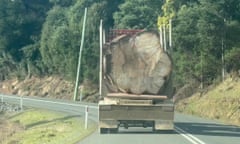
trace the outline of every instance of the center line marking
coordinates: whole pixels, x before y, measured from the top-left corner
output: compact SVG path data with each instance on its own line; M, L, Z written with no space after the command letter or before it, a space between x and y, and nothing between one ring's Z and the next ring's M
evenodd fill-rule
M175 131L179 133L180 135L184 137L192 143L195 144L207 144L191 134L176 126L175 127Z

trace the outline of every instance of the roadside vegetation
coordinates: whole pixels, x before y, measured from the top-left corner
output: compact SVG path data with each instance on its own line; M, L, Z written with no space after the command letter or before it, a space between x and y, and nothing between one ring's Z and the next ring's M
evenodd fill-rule
M180 103L178 107L180 111L187 111L194 114L198 111L199 114L206 116L200 111L209 112L208 116L214 118L218 119L222 118L224 114L230 118L234 123L240 119L234 119L237 99L234 94L225 94L237 88L217 90L211 93L208 89L213 84L218 83L222 76L222 68L227 74L239 72L240 68L240 0L151 0L70 0L0 0L0 31L1 35L0 40L0 93L4 93L22 95L28 95L59 98L66 99L71 99L76 76L79 50L84 12L84 8L88 8L84 46L82 54L82 58L80 76L80 86L84 88L84 95L94 95L98 92L99 60L99 25L101 18L107 35L109 29L149 29L158 30L158 20L167 25L170 18L172 19L172 30L173 46L167 50L173 61L174 65L173 75L174 87L176 87L176 91L187 85L194 83L195 88L202 86L207 92L199 94ZM10 123L19 123L20 127L23 126L24 133L31 133L30 130L38 130L39 126L46 126L40 132L45 136L38 135L39 138L54 137L59 136L53 134L50 128L48 134L45 130L51 126L45 123L29 128L27 124L16 117L12 118ZM19 133L13 137L20 141L23 136ZM94 97L88 101L97 102L98 98ZM66 125L68 120L62 120L61 124ZM35 140L35 136L25 135ZM8 84L3 84L4 82L14 80ZM184 97L190 96L194 91ZM232 111L225 110L229 107ZM36 79L42 82L36 83ZM57 85L64 85L61 88ZM54 121L49 124L56 124ZM214 111L209 110L214 107ZM25 82L29 82L27 86Z
M9 144L17 143L20 144L54 144L52 143L61 144L73 144L79 141L95 131L96 127L96 123L90 123L87 130L85 130L84 125L84 118L78 116L66 115L62 113L54 112L49 111L40 109L29 109L25 111L11 116L9 115L5 115L5 119L1 118L0 127L1 125L0 136L1 138L0 143Z
M214 86L205 92L201 93L196 93L192 96L188 98L179 101L176 108L177 110L178 111L189 114L201 116L207 118L218 120L227 124L231 124L240 126L240 78L227 78L224 82L218 85Z
M168 19L172 18L173 29L173 48L168 50L174 61L174 83L177 89L178 89L194 80L199 82L203 82L204 87L210 85L221 76L221 71L224 64L226 72L236 71L240 69L239 61L240 53L240 39L239 35L240 31L240 4L239 0L223 0L219 1L213 0L168 0L162 1L156 0L152 1L146 0L120 0L116 1L104 0L38 0L34 1L22 0L8 1L10 0L0 0L0 31L1 35L0 40L0 80L8 80L16 77L22 80L35 76L39 77L46 76L57 76L74 83L76 75L79 50L84 12L84 8L88 7L85 38L80 75L80 83L84 85L93 84L98 85L99 57L99 27L100 19L103 19L104 27L107 31L112 28L117 29L149 29L158 30L158 26L163 22L168 25ZM222 64L222 54L224 54L225 61Z

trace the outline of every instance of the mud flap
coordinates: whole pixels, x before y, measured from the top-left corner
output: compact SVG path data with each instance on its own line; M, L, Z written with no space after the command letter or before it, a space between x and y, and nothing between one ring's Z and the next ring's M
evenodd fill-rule
M100 120L99 123L99 128L118 128L119 122L115 120Z
M170 120L158 120L154 122L154 130L174 130L174 122Z

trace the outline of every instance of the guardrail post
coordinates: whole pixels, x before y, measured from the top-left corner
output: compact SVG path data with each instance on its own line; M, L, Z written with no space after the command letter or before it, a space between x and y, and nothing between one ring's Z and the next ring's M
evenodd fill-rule
M83 92L83 86L81 86L80 91L80 102L82 102Z
M89 109L88 105L86 106L85 107L85 129L89 128L88 127L88 113Z
M21 95L20 100L20 109L23 110L23 97Z

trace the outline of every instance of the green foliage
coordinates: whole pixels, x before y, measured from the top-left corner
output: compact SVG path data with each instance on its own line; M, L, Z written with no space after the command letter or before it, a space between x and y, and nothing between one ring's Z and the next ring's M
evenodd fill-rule
M232 21L230 21L226 23L226 33L225 35L226 39L226 43L227 47L231 48L234 47L240 47L240 37L238 36L240 33L240 21L234 20Z
M24 66L20 69L24 69L25 72L24 72L22 76L26 76L26 75L30 76L33 75L37 75L39 76L44 75L45 72L44 69L45 68L42 61L41 62L41 57L39 49L40 49L40 44L38 41L37 43L28 45L22 48L23 54L25 58L21 61L20 65L22 65Z
M47 66L50 73L63 73L66 71L64 71L67 61L68 50L72 49L71 48L69 44L69 33L67 27L68 24L67 19L67 13L66 9L56 6L52 9L52 10L48 12L48 16L45 23L43 27L41 41L41 45L40 50L43 60L44 64Z
M118 12L114 13L115 26L116 28L129 29L141 29L152 28L150 29L156 28L157 18L161 11L162 1L158 1L140 0L133 0L129 1L125 1L123 4L119 5L119 9L120 9Z
M210 84L213 80L221 75L222 63L221 64L222 51L225 55L227 71L235 70L239 69L238 61L240 42L239 34L240 32L240 0L234 0L166 0L164 4L163 1L135 0L120 0L116 1L104 0L99 1L93 0L19 0L12 1L6 0L1 0L0 3L0 52L0 79L5 79L10 76L27 77L25 76L52 74L59 75L67 79L74 79L76 75L78 58L83 22L84 8L88 7L87 22L81 67L80 81L90 81L94 83L98 82L99 60L99 25L100 19L103 19L104 26L107 31L110 28L137 29L157 29L158 16L163 20L167 20L172 17L173 29L173 51L172 55L174 62L175 84L179 87L193 79L200 81L202 77L205 84Z
M239 27L238 22L233 23L229 18L235 16L236 13L234 14L228 11L225 5L226 4L230 5L234 7L230 2L225 0L217 1L200 0L197 2L182 2L183 5L179 7L176 16L174 20L173 32L174 44L174 54L173 54L175 65L176 74L175 78L179 83L177 84L184 84L185 81L189 81L193 79L200 81L203 80L204 84L211 84L213 80L221 76L222 63L221 59L222 55L222 40L223 42L224 50L232 49L233 46L239 45L238 40L240 40L236 36L240 32L237 27ZM176 3L171 5L176 6ZM234 9L236 10L231 11L238 11L238 9Z
M20 0L11 1L7 0L0 0L0 17L1 15L0 24L0 31L1 35L0 40L0 52L1 50L0 58L5 62L1 65L7 69L11 69L7 75L4 71L5 78L6 78L13 73L13 75L19 71L23 71L26 59L31 55L36 55L35 47L30 46L38 43L41 30L41 26L43 22L45 17L45 12L49 9L48 0L34 0L36 1ZM26 56L22 48L28 47L28 53ZM34 59L32 56L31 63L35 63L38 58ZM6 64L7 63L11 63L11 66ZM30 52L34 52L34 54L30 54ZM12 69L13 64L15 68ZM29 49L34 48L31 50Z
M226 53L225 57L226 63L226 67L228 72L232 71L236 71L240 70L240 62L239 64L240 56L240 47L234 47L234 48L230 50L230 51Z
M63 7L67 7L72 5L76 0L49 0L49 2L55 4L53 5L58 5Z
M77 1L68 7L56 4L48 13L42 32L41 41L41 49L40 49L44 64L46 65L50 74L54 74L61 75L66 78L70 79L74 79L76 75L78 58L82 29L84 10L85 6L89 6L88 9L86 27L85 38L82 57L81 61L80 78L81 83L84 79L93 81L91 82L97 83L98 79L98 74L99 68L98 64L99 58L99 27L100 19L103 18L105 24L109 26L113 24L112 15L111 15L114 11L113 7L117 8L117 2L111 2L105 1L99 2L93 2L82 0L81 1ZM111 8L107 9L111 4Z
M2 0L0 3L0 12L1 18L0 23L1 27L0 28L0 32L3 37L1 36L0 41L1 41L3 45L1 45L1 50L6 51L7 51L12 55L17 56L13 58L17 59L18 61L21 55L18 51L26 40L25 40L21 26L23 26L26 22L27 21L23 18L26 16L24 16L26 9L24 5L21 1L11 2L10 2L6 0Z
M15 115L10 118L9 119L9 123L12 125L16 125L16 123L20 125L20 126L25 128L21 132L15 133L10 137L8 137L2 142L5 143L12 143L17 141L18 143L25 144L38 144L40 143L51 144L55 143L60 144L72 144L77 143L96 130L96 125L90 121L87 131L84 127L84 121L83 117L65 115L61 113L53 112L52 112L48 110L34 109L30 109Z

